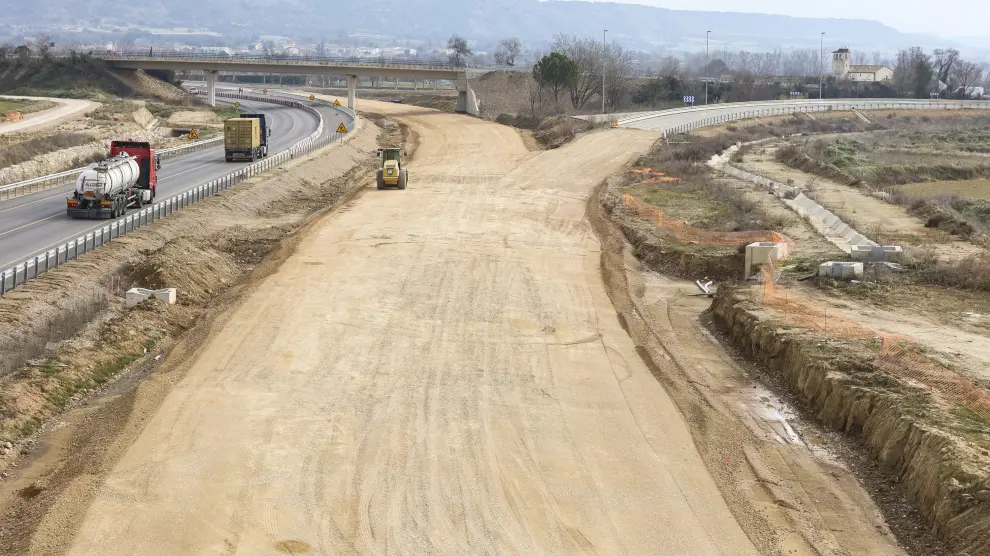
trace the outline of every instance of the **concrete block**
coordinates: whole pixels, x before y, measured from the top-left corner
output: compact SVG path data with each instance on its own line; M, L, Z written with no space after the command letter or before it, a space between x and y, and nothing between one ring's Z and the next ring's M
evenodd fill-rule
M153 295L153 291L142 288L132 288L125 293L125 306L129 308L133 307L146 300Z
M154 296L159 299L163 301L167 304L171 305L176 303L177 295L177 288L165 288L167 289L158 290L154 292Z
M852 279L861 278L864 270L862 262L837 262L831 261L820 264L818 272L818 276L829 277L837 279L851 280Z
M135 287L127 291L125 295L125 307L131 308L152 297L155 297L170 305L176 303L177 292L176 288L168 288L160 290L152 290Z
M787 245L783 243L763 242L756 242L746 246L745 251L745 260L744 279L749 279L752 273L752 268L756 265L766 264L772 261L780 260L788 256Z
M881 246L868 242L853 245L851 253L851 257L857 261L872 262L884 261L889 262L900 262L903 258L904 252L901 246Z

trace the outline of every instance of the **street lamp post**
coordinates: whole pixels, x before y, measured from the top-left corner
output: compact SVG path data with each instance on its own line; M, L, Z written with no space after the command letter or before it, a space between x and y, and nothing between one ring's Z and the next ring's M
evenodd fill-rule
M821 37L820 60L820 78L819 99L823 101L823 79L824 55L823 44L824 40L825 32L821 32Z
M711 31L706 31L706 60L705 83L705 105L709 104L708 103L709 94L708 85L710 69L710 62L709 39Z
M603 29L603 42L602 75L602 114L606 114L606 66L607 62L606 47L606 34L609 29Z

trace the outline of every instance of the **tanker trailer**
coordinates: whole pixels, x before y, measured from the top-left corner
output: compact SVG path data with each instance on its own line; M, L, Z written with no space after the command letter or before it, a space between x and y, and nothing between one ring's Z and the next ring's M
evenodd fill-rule
M156 181L155 175L158 165L158 161L148 143L137 143L115 142L111 144L111 157L103 161L90 165L77 177L75 191L67 200L67 215L72 218L108 219L124 215L129 207L133 206L139 208L154 198Z

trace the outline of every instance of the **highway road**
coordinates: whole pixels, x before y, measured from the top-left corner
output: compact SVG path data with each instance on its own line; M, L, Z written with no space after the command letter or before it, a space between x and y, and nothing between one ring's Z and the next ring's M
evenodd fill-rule
M110 222L109 220L76 220L68 218L65 213L65 198L72 189L72 185L39 192L0 203L0 269L5 269ZM173 159L164 160L159 174L157 201L161 201L216 178L239 167L236 163L225 163L222 147L215 147ZM272 123L272 154L288 147L312 134L318 126L318 119L303 110L265 103L242 101L242 108L251 111L260 111L270 116ZM326 123L323 133L328 134L334 130L339 115L330 107L321 107Z

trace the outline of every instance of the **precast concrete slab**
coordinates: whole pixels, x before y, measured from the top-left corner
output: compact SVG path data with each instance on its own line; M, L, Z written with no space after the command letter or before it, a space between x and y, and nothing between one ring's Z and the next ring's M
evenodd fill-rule
M864 270L863 263L859 262L841 262L831 261L820 264L818 271L818 276L825 277L829 277L837 279L850 280L862 277Z
M850 254L853 259L858 261L873 262L898 262L902 260L904 256L904 252L902 247L893 245L881 246L875 245L858 245L854 246Z
M762 265L785 258L789 255L786 243L760 242L756 242L746 246L745 251L745 260L744 279L748 280L751 276L753 267L757 265Z

